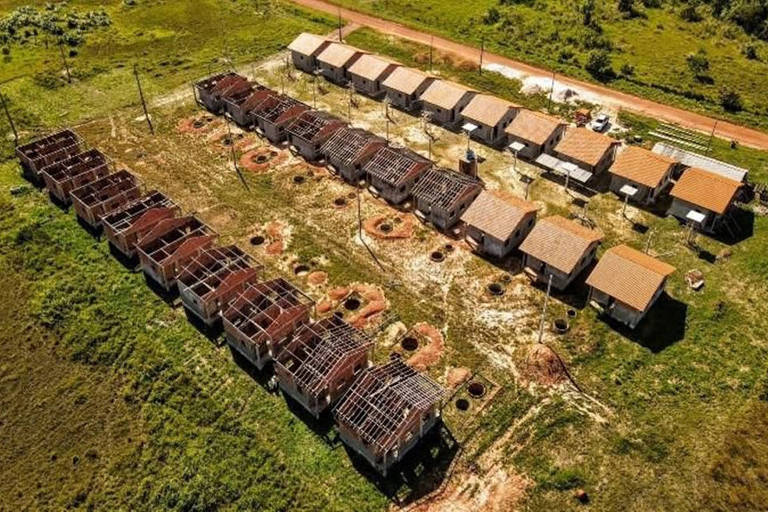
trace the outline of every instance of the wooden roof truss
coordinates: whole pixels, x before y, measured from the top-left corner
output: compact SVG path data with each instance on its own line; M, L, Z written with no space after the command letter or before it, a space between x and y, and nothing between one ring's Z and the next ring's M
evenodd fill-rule
M144 196L133 201L116 211L111 213L103 218L102 222L105 226L109 226L113 232L119 235L125 234L132 229L137 221L148 211L154 208L166 208L179 210L179 207L169 198L162 193L157 191L150 191Z
M456 172L444 169L429 169L418 181L413 190L413 195L419 199L426 202L432 206L448 210L452 208L459 199L472 188L480 185L479 180L470 176Z
M235 273L246 270L253 270L257 271L263 268L260 264L255 263L253 259L238 247L234 245L210 248L203 251L190 261L180 273L177 279L179 283L189 288L192 293L202 300L208 299L211 294L216 294L222 284Z
M90 149L44 167L41 172L45 173L56 183L60 183L71 180L79 175L101 167L113 168L114 166L111 160L103 153L97 149Z
M386 147L377 152L373 158L365 167L366 172L384 182L394 187L400 186L402 182L408 179L412 173L417 171L421 167L429 167L432 163L428 160L423 158L409 150Z
M75 189L71 193L73 198L85 206L91 208L105 202L119 198L122 195L129 197L134 194L140 185L138 178L127 170L121 170Z

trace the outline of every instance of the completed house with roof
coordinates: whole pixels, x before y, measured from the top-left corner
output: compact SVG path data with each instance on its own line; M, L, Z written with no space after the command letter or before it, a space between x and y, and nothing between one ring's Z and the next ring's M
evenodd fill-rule
M506 141L505 129L520 111L520 106L486 94L478 94L473 97L462 111L461 116L465 125L470 124L469 128L475 127L469 132L472 137L492 146L497 146Z
M742 183L711 172L696 168L688 168L677 182L670 193L673 201L668 213L704 232L713 233L721 226L732 209L742 185Z
M404 67L398 67L383 81L382 86L385 91L387 100L394 106L406 111L414 111L421 107L421 102L420 98L423 93L433 82L435 78L415 69Z
M387 60L381 57L368 54L363 54L355 63L351 65L348 71L350 78L354 85L355 91L365 94L371 97L377 98L385 94L382 83L400 65L392 61Z
M435 123L449 127L454 127L461 123L462 118L460 114L477 93L459 84L444 80L436 80L428 87L421 96L421 100L425 111L429 112L431 121Z
M364 169L368 177L369 189L373 195L383 198L393 204L400 204L409 198L413 187L416 182L432 165L431 161L404 147L384 147L378 151Z
M336 131L322 147L321 152L325 157L327 164L337 172L343 179L352 184L356 184L365 176L364 165L370 161L378 151L386 145L386 140L365 130L358 128L345 127Z
M349 68L366 52L351 46L341 43L333 42L317 55L318 66L321 73L327 80L342 86L346 86L349 80Z
M318 68L317 57L331 42L324 37L319 35L308 33L303 33L298 36L288 45L288 49L291 53L292 61L295 67L308 73L312 73Z
M466 225L465 239L476 252L498 258L503 258L516 248L532 229L535 223L537 208L535 204L510 195L503 196L497 192L484 190L480 194L460 218Z
M612 164L616 148L620 145L619 141L607 136L582 127L567 130L563 138L551 151L552 155L565 164L560 166L561 172L568 172L571 176L579 181L585 182L604 171ZM583 173L586 179L578 179Z
M601 258L585 283L590 286L590 304L601 312L633 329L644 317L663 292L668 276L675 271L674 267L624 244L608 249Z
M548 283L550 279L554 288L563 291L595 258L597 248L604 236L600 231L587 228L573 221L560 216L551 216L538 221L520 246L520 250L525 254L524 271L534 281Z
M508 147L520 158L533 160L543 153L551 151L554 146L559 143L566 129L566 123L557 118L533 111L523 109L514 117L505 130Z
M671 180L677 163L670 158L652 152L638 146L630 146L619 153L610 169L611 177L610 189L619 196L627 198L635 202L646 205L653 203L657 200Z
M417 217L426 222L430 222L439 229L445 231L454 226L466 210L483 189L482 181L474 177L445 169L431 168L420 178L413 189L412 193L416 203L414 212Z

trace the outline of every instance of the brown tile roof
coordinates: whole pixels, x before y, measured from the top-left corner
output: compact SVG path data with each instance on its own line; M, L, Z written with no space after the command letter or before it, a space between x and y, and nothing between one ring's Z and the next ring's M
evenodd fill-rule
M676 162L669 158L652 152L643 148L635 146L629 146L617 156L615 161L609 171L613 174L652 188L655 188L660 185L664 177Z
M462 115L467 119L481 123L488 126L494 127L500 122L510 109L515 108L519 108L519 106L507 101L489 95L479 94L472 98L462 112Z
M526 215L537 210L536 205L513 196L502 197L500 194L483 190L462 216L461 220L468 224L501 241L505 241L516 231Z
M563 138L555 147L555 151L592 166L596 165L610 148L619 142L614 139L586 128L579 127L577 128L568 130Z
M377 56L367 54L360 57L348 70L351 73L373 81L378 79L390 66L397 65L395 62L384 59Z
M335 67L344 67L356 54L363 53L363 51L351 46L333 42L317 56L318 61Z
M656 293L663 284L666 278L675 271L674 267L625 245L619 245L606 251L586 281L587 284L638 311L645 311Z
M566 124L559 119L536 112L528 110L522 109L504 131L508 134L539 145L543 145L555 131L559 127Z
M390 88L402 93L409 95L413 93L427 80L431 79L430 76L418 70L405 67L399 67L393 71L387 79L383 82L383 86Z
M725 213L733 200L740 187L741 183L698 168L689 168L683 174L671 191L672 196L719 214Z
M455 83L443 80L435 80L425 91L421 96L421 100L444 109L453 109L462 98L470 89Z
M603 234L599 231L586 228L575 222L560 216L554 216L539 220L532 230L520 246L521 251L565 273L571 273L585 253L594 242L602 241Z
M329 42L325 37L309 33L303 33L298 36L288 45L288 50L295 51L304 55L313 55L318 51L322 49L324 45Z

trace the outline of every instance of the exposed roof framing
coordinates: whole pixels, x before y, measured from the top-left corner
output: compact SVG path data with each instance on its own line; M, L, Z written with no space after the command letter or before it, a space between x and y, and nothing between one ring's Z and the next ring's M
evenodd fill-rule
M353 164L368 147L371 143L385 143L383 139L363 129L347 127L336 131L325 143L322 148L323 153L347 164Z
M16 153L33 163L47 156L54 156L58 153L65 155L69 155L79 153L84 143L78 134L68 128L55 133L48 135L16 148Z
M215 237L214 231L194 216L189 216L180 218L165 219L159 223L139 241L138 248L150 259L157 263L161 264L176 253L187 242L194 237L201 237L200 243L204 243L209 237ZM188 249L194 249L190 245Z
M461 199L465 194L474 189L481 187L481 182L476 178L463 174L445 169L433 168L425 173L418 181L413 190L414 197L431 205L445 209L449 209L453 207L455 202Z
M228 95L225 101L236 106L239 106L245 103L252 95L258 91L266 90L264 89L266 88L255 82L247 82L248 86L234 90L233 93Z
M309 325L302 326L295 334L293 340L285 347L278 361L292 377L305 394L318 397L327 390L336 371L350 360L366 352L373 344L373 340L364 332L334 316Z
M108 167L111 162L106 155L96 149L90 149L44 167L41 172L46 173L53 182L58 183L69 180L81 174L103 166Z
M259 342L265 339L271 339L284 328L286 323L290 323L299 315L313 306L314 302L311 298L291 283L281 277L273 280L259 283L249 283L245 288L230 304L224 315L227 320L244 335L250 339Z
M132 231L139 231L148 223L152 220L157 210L165 210L178 209L177 205L170 199L162 193L157 191L150 191L142 197L127 204L118 210L111 213L103 218L102 222L105 228L110 228L116 235L125 235Z
M406 148L385 147L379 150L372 159L365 167L365 171L374 177L394 187L398 187L403 183L422 170L431 166L432 162L410 150Z
M182 285L190 288L191 292L202 300L212 300L227 287L227 283L235 279L241 280L245 275L255 276L263 267L238 247L234 245L222 247L215 247L204 250L190 261L179 274L177 281ZM251 270L253 272L242 273L247 270Z
M311 110L303 113L290 125L288 129L291 134L307 142L312 142L325 131L326 127L333 125L341 124L342 121L328 113L321 111Z
M337 420L357 434L366 445L373 446L381 452L386 452L396 446L404 424L408 422L412 413L421 414L440 402L445 393L442 387L428 377L419 373L398 359L383 365L369 368L356 380L334 412Z
M139 185L139 179L127 170L121 170L111 174L71 191L72 197L87 207L91 207L114 198L129 191L136 189Z
M226 88L234 82L244 78L234 72L226 72L224 73L217 74L199 81L195 83L195 86L200 89L208 92L212 92L218 88Z
M288 96L275 94L267 98L256 107L253 111L256 116L272 123L278 123L282 121L285 115L290 116L291 112L298 116L304 110L308 110L310 107L295 99Z

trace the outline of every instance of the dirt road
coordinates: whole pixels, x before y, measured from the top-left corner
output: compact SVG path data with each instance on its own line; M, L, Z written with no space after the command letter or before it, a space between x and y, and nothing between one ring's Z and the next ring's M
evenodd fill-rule
M709 134L717 122L714 135L729 140L735 140L744 145L768 151L768 134L756 130L638 97L598 85L579 80L558 75L556 79L559 86L564 86L573 90L583 97L594 98L606 106L634 112ZM436 49L455 54L469 60L479 62L480 49L406 27L400 24L342 8L341 15L343 19L362 26L366 26L381 32L428 45L431 39ZM518 74L551 81L552 72L495 54L486 52L483 58L484 65L505 67ZM321 0L292 0L293 2L306 7L336 15L339 11L338 7Z

